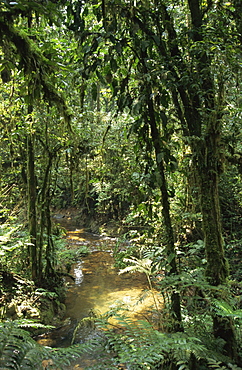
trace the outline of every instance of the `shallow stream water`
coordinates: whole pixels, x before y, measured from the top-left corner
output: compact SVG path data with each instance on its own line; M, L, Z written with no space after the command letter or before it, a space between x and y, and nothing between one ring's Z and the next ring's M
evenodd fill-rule
M112 250L116 243L115 239L92 234L86 232L82 229L77 229L71 225L66 224L65 227L68 231L67 236L68 244L73 248L83 245L88 245L90 249L91 253L73 265L70 274L75 277L75 281L67 278L68 289L65 303L66 307L66 313L63 322L63 326L47 335L45 335L37 340L41 344L56 347L61 347L70 346L75 328L80 321L91 314L100 315L115 307L121 305L128 309L127 315L133 320L144 319L154 303L150 294L140 302L138 301L148 287L145 275L140 273L132 274L119 274L118 269L114 267L114 260L112 254ZM81 359L67 369L85 369L86 362L90 361L90 359ZM83 342L88 334L85 330L79 330L75 342Z

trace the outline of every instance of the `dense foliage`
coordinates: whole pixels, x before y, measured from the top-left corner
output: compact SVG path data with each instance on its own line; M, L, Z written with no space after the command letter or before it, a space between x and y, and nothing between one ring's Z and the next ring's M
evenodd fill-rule
M140 337L139 326L126 330L126 335L110 331L106 339L119 358L110 360L114 369L123 362L132 368L207 368L235 368L241 362L241 235L242 195L241 107L241 84L242 10L240 1L144 1L107 0L97 1L31 1L17 0L0 2L0 67L2 84L0 90L0 167L0 262L1 318L5 318L12 290L6 283L6 277L10 275L18 295L26 282L30 290L44 289L45 294L60 295L59 287L74 257L59 240L60 230L53 226L52 213L71 206L78 210L79 223L96 230L111 221L122 238L131 242L125 249L117 244L114 254L117 266L129 272L141 271L146 274L151 292L154 286L160 291L164 304L163 313L157 313L160 332L152 327L144 329L148 334ZM204 327L212 339L202 344ZM178 348L182 345L187 358L178 357ZM134 344L140 338L137 353ZM32 346L28 339L23 346ZM204 361L209 355L210 363Z

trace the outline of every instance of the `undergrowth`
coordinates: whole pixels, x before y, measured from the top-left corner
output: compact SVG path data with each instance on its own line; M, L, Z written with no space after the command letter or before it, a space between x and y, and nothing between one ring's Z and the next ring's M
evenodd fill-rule
M0 323L0 370L17 370L21 369L28 370L36 369L34 370L53 369L63 369L63 367L69 365L74 358L78 357L83 353L87 351L89 347L88 344L77 345L66 348L59 348L55 349L48 347L41 346L33 340L27 329L32 328L48 328L48 327L25 320L14 321L8 321Z
M168 370L174 369L179 370L203 370L207 369L240 370L242 369L236 365L231 363L230 359L222 354L223 341L219 339L215 340L208 334L198 336L191 332L166 333L155 330L151 324L146 321L138 321L135 323L119 314L117 309L114 317L114 310L102 317L96 318L95 323L97 330L101 329L102 335L96 337L89 345L89 351L93 353L96 359L95 365L85 368L91 370L104 369L153 370L159 369ZM93 317L90 319L93 324ZM111 322L108 320L112 317Z
M58 369L64 369L71 364L73 360L86 353L96 359L95 365L86 367L89 370L112 370L116 369L141 370L169 369L186 370L204 370L209 369L232 370L241 370L241 368L231 363L229 359L221 354L222 343L218 340L211 345L211 341L209 337L204 341L200 338L187 333L163 333L156 330L146 321L139 321L135 324L116 313L116 325L109 325L108 316L96 319L96 327L102 331L101 335L93 336L91 340L85 343L57 349L41 346L32 339L27 329L31 327L38 328L42 325L26 321L5 322L0 324L0 369L5 370Z

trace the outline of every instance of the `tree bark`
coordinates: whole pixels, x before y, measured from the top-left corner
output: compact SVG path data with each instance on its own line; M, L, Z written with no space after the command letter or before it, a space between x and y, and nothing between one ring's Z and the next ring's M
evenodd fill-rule
M211 133L204 142L194 148L193 151L197 159L197 179L199 187L200 199L200 209L201 207L204 236L206 255L207 261L206 274L211 285L217 286L225 283L228 276L228 264L225 258L224 251L224 244L222 234L221 217L220 210L218 184L219 184L219 162L216 153L218 149L218 145L216 135Z
M28 214L29 228L30 240L31 244L30 249L31 271L32 279L36 282L38 278L38 269L37 246L37 226L36 203L36 183L35 174L34 149L33 136L30 132L27 137L27 169L28 201Z
M221 144L220 140L221 130L222 108L224 103L223 90L223 83L220 81L216 90L211 71L211 62L208 55L205 51L198 50L194 56L194 60L196 67L201 79L201 88L204 98L204 107L199 97L197 98L198 106L192 105L191 108L200 118L198 125L201 130L201 134L194 142L193 135L195 134L190 124L188 115L186 118L191 138L196 170L200 196L200 205L202 216L206 258L207 259L206 274L207 278L210 284L216 287L225 284L229 273L228 264L225 257L221 221L218 186L219 182L219 176L221 172ZM215 337L220 337L225 340L224 352L233 359L237 359L237 345L233 323L230 318L222 317L214 314L213 319L213 331ZM188 0L188 4L190 11L192 26L192 38L195 43L203 41L203 33L202 29L203 17L200 2L199 0ZM193 91L188 87L189 96L193 96ZM219 287L215 296L220 299ZM202 134L202 126L206 128L204 134ZM203 110L203 116L200 116L199 110Z
M156 121L154 108L152 98L151 89L148 88L148 94L147 92L148 99L147 103L148 107L148 115L147 119L151 130L151 135L156 157L156 162L159 175L159 184L161 193L162 213L164 223L165 237L166 251L167 257L169 261L169 270L165 273L169 276L170 275L177 275L177 279L179 279L177 266L176 259L176 254L174 242L174 236L172 224L170 214L170 206L168 190L166 181L164 164L162 156L162 152L161 141L159 132ZM181 310L180 299L180 295L177 291L173 290L171 297L171 308L172 330L176 332L179 331L183 331L182 319Z
M219 133L213 131L207 134L204 141L201 140L193 149L196 160L197 178L200 196L200 205L202 216L205 247L206 259L207 259L206 272L207 279L212 286L218 287L217 293L215 290L214 296L219 300L221 297L219 290L219 286L225 284L229 273L228 263L225 257L222 231L218 189L219 181L220 164L218 151L220 146L219 143ZM234 326L231 318L224 317L214 314L213 317L213 332L215 337L224 339L225 343L224 348L224 353L236 361L238 352Z
M46 256L46 264L45 275L48 280L48 276L49 277L53 279L56 275L54 267L55 256L54 253L54 245L52 237L52 226L50 209L48 200L50 199L49 188L48 190L46 200L47 200L45 208L46 216L47 237Z
M49 259L48 252L49 254L48 245L48 241L51 236L51 225L50 208L49 210L50 204L50 197L49 193L50 185L50 180L52 164L53 154L48 151L48 163L47 161L44 177L40 195L39 206L40 204L40 220L39 253L39 275L40 283L43 278L43 254L44 234L45 231L48 238L45 259L46 257L47 264L49 264ZM47 270L50 270L49 265ZM50 258L51 261L51 255ZM49 226L50 223L50 228Z

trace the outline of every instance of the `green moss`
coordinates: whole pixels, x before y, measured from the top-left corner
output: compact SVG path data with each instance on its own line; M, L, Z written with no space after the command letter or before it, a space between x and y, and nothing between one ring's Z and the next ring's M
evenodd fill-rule
M40 319L41 323L45 324L46 325L58 325L58 323L62 320L65 313L66 309L65 305L57 300L44 299L41 303L40 307L39 305Z

